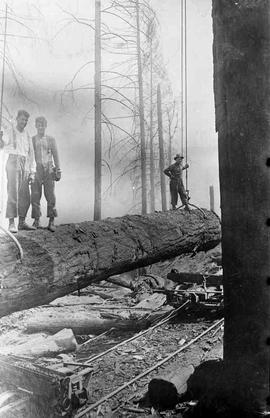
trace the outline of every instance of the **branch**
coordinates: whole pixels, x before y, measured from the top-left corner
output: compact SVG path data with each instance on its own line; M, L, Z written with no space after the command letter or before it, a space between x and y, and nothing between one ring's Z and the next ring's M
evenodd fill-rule
M65 10L59 6L58 7L63 11L61 12L65 13L73 18L77 23L88 26L89 27L93 30L95 31L95 27L90 24L83 21L85 19L83 18L78 18L72 13Z
M135 143L137 143L135 138L128 132L124 129L119 126L120 125L115 124L110 121L108 123L113 126L120 130L126 134L133 140L134 140Z
M125 95L115 88L114 87L103 84L102 83L101 87L105 87L111 89L118 94L128 101L130 104L136 108L136 105Z
M110 173L110 186L108 187L112 188L113 181L112 180L112 171L110 166L106 160L104 159L102 159L102 162L104 162L108 169Z
M114 101L124 106L130 110L132 112L133 112L135 111L123 102L117 99L110 97L106 97L102 98L103 102L104 100L108 101L106 100Z
M123 21L129 25L129 26L137 31L138 29L137 27L133 25L128 21L119 15L115 13L106 11L105 13L115 16ZM142 33L146 36L148 35L143 31L141 30L139 31Z
M121 77L127 78L134 83L136 83L133 79L132 81L131 75L126 75L116 71L101 71L101 73L110 73L119 75ZM136 77L136 75L133 76Z
M75 79L83 69L84 68L90 64L94 63L94 61L88 61L88 62L82 65L75 73L72 79L69 83L66 84L65 88L70 84L72 84L73 83Z
M104 113L102 113L103 117L107 120L106 121L104 121L107 128L109 132L110 136L109 152L108 153L109 158L111 157L111 153L113 138L114 130L113 132L113 127L108 123L105 122L108 121L107 122L109 121L107 117Z

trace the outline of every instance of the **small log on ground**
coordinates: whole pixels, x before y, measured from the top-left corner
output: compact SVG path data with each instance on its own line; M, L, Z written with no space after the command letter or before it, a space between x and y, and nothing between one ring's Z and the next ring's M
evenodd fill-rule
M194 368L191 364L190 366L182 368L182 370L177 370L167 375L158 376L154 378L149 382L148 386L148 390L142 399L138 402L141 406L145 405L146 406L153 407L158 410L174 409L177 403L179 404L180 396L187 392L187 383L190 377L194 372Z
M147 312L147 319L144 319L145 313L138 310L136 314L133 309L129 314L129 318L124 320L124 314L103 314L103 317L85 312L85 311L73 313L55 311L54 313L47 311L42 314L37 315L25 322L26 331L30 333L42 332L55 333L65 328L71 328L76 335L98 334L113 328L123 331L139 331L148 327L155 321L168 313L168 312L174 308L166 306L156 312L151 313Z
M97 222L85 222L78 224L59 225L54 234L46 230L38 230L31 232L18 232L17 238L23 248L24 256L22 263L18 262L10 268L5 269L6 258L1 254L6 254L5 247L11 243L7 240L0 241L0 260L1 276L0 307L0 316L16 311L48 303L57 298L88 286L92 283L104 280L113 275L122 273L193 251L195 247L199 250L207 250L216 246L220 241L220 222L212 212L205 210L205 217L198 209L190 212L178 210L141 216L137 215L130 215L119 218L110 218Z

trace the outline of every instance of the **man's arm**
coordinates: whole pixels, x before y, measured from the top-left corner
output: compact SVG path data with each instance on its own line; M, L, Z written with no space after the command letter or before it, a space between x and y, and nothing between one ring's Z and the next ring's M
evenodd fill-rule
M168 176L170 179L172 175L171 168L172 166L170 166L164 170L164 174Z
M60 163L58 151L56 142L54 138L52 137L50 138L51 144L51 150L53 158L55 168L57 169L55 170L60 170Z
M29 145L29 151L28 155L29 161L30 180L33 180L36 170L36 166L34 150L33 145L33 139L29 136L31 135L27 134Z
M187 170L185 169L189 168L189 164L184 164L186 165L182 167L182 170Z
M54 181L59 181L61 178L61 173L59 156L57 147L55 139L52 136L50 139L50 146L53 158L55 169Z
M3 133L3 131L0 131L0 149L4 148L4 146L6 146L10 144L11 143L10 138L10 134L9 136L7 132Z

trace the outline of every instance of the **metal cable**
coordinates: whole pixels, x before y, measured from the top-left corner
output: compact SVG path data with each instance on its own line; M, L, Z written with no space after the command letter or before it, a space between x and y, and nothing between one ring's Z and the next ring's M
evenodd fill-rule
M188 108L187 95L188 87L187 66L187 13L186 0L184 0L184 48L185 56L184 60L185 82L185 101L184 99L185 107L185 158L186 164L188 161ZM186 178L186 189L188 192L188 169L185 170Z
M0 229L11 238L11 239L15 244L19 251L20 261L24 260L23 259L23 250L19 242L12 233L11 233L2 226L0 224Z

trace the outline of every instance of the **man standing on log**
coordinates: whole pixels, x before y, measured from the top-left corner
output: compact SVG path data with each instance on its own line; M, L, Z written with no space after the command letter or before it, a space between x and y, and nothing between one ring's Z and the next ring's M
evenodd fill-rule
M47 201L47 216L49 220L48 228L51 232L55 232L54 219L57 215L55 204L56 204L55 190L55 181L59 181L61 178L61 174L60 165L57 147L55 139L53 137L45 135L45 131L47 127L47 120L43 116L36 118L35 125L38 133L32 138L36 164L36 174L35 179L32 185L32 194L31 198L32 208L32 218L34 218L33 226L36 228L40 228L40 218L41 214L40 205L40 201L42 194L42 184L44 188L44 194Z
M188 163L183 166L183 161L184 157L178 154L174 157L175 163L170 166L164 170L164 174L170 178L170 189L172 209L175 210L177 205L178 199L178 193L179 193L182 203L185 207L186 210L189 210L188 204L188 200L186 192L183 184L182 175L183 170L187 169L189 167Z
M8 196L6 213L6 217L9 218L9 231L13 233L17 232L14 219L19 216L18 230L34 230L35 228L28 225L25 220L30 204L30 197L29 184L34 180L35 165L33 149L31 139L26 129L25 130L30 114L24 110L19 110L16 119L16 126L12 126L5 136L2 131L0 134L0 148L4 147L9 154L6 166L7 178L7 190Z

